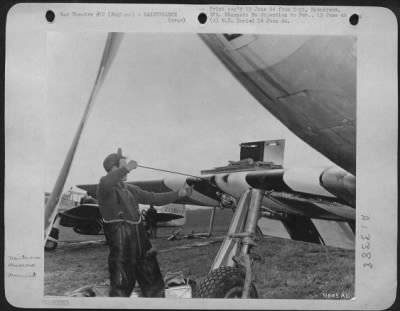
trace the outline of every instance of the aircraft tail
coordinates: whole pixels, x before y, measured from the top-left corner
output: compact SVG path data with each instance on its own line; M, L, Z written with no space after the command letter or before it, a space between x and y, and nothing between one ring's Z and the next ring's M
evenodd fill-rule
M161 227L180 227L186 224L186 208L185 204L168 204L168 205L157 207L158 215L159 216L160 216L165 219L160 219L158 222L158 226Z

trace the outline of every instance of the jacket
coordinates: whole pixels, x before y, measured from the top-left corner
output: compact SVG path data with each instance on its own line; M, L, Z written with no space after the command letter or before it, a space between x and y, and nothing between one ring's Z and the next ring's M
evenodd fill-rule
M124 219L129 221L138 222L140 219L140 214L138 204L144 204L163 205L171 203L175 201L179 198L178 191L174 191L162 193L155 193L142 190L140 187L133 185L123 183L122 179L129 171L125 166L111 171L100 179L97 190L97 197L98 197L100 213L105 221Z

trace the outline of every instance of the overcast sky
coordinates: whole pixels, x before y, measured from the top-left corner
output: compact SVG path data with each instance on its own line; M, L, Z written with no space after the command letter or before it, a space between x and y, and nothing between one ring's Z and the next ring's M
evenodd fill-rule
M200 170L228 164L227 160L239 160L239 143L249 141L286 138L285 167L330 165L331 162L297 138L254 99L235 79L197 36L192 34L125 34L113 64L98 94L78 147L65 188L84 183L96 183L104 173L102 162L106 155L121 147L123 151L142 165L199 175ZM94 83L106 39L106 33L57 33L48 33L48 84L46 138L46 157L45 188L51 191L76 131ZM174 175L142 169L138 169L129 175L128 180L157 179Z

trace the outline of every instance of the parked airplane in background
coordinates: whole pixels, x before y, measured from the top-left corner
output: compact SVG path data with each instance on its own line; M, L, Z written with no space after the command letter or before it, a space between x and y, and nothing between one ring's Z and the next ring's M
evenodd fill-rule
M346 36L284 36L237 34L202 34L199 36L243 86L269 111L297 136L337 165L323 168L284 168L283 163L284 140L250 142L241 144L240 161L231 161L228 166L203 171L204 177L198 178L193 177L130 182L146 190L160 192L180 189L185 183L195 186L192 197L175 203L211 206L228 206L236 209L227 235L214 261L209 275L200 285L200 297L257 297L256 290L252 284L251 251L256 242L257 225L270 234L298 240L349 248L354 247L356 192L356 37ZM94 197L96 185L78 185ZM228 283L233 279L238 280L234 284ZM113 43L109 40L106 47Z
M63 241L59 239L59 226L68 227L72 228L77 234L88 235L104 235L103 222L99 210L95 195L92 195L91 201L81 202L84 193L70 190L63 195L60 204L57 215L54 221L51 234L45 246L45 250L49 251L53 250L57 247L58 243ZM158 227L182 227L186 222L186 209L185 205L172 203L164 206L154 206L157 210L157 223ZM141 211L147 210L148 206L139 205ZM46 203L50 193L45 193L45 201Z

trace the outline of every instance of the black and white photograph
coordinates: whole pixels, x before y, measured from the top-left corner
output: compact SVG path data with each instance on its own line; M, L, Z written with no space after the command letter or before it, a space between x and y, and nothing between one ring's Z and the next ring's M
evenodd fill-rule
M229 298L245 296L251 298L320 298L331 293L339 293L349 299L354 296L354 241L356 197L356 38L342 36L290 36L239 34L141 34L117 33L96 35L52 33L48 35L48 142L48 167L56 172L63 160L65 142L72 138L59 139L68 127L73 133L95 80L98 66L103 79L101 89L95 89L96 96L77 150L67 188L74 187L65 194L46 246L45 267L45 294L62 295L90 282L104 280L114 296L130 296L136 287L147 297L152 297L158 283L142 289L141 270L155 272L141 263L150 249L157 249L162 281L166 276L180 272L183 294L189 291L203 298ZM71 240L68 228L80 235L102 233L107 242L90 245L82 243L72 249L54 239ZM108 182L115 193L103 200L101 183ZM183 215L186 219L173 230L160 230L163 226L180 219ZM117 202L125 196L116 189L121 182L126 182L127 201ZM84 286L85 295L93 295L91 287ZM141 190L154 193L153 197L142 195ZM216 232L213 227L216 214L218 219ZM49 172L49 189L54 178ZM288 244L284 239L299 241ZM165 289L175 291L174 286Z
M350 31L306 31L276 32L223 27L220 31L168 31L160 21L160 32L101 27L95 31L86 25L79 31L68 31L68 26L49 28L42 40L43 86L39 104L15 112L10 108L6 138L18 138L18 131L27 131L38 140L30 139L29 146L40 157L29 179L41 192L42 206L35 206L35 227L28 234L39 236L41 255L27 254L28 248L9 257L10 278L37 281L37 272L26 272L30 262L44 262L40 275L43 301L74 306L87 306L96 301L107 301L104 307L133 306L138 309L148 300L162 307L164 299L174 306L176 302L199 302L197 306L221 306L232 299L245 299L261 308L269 301L310 301L314 303L354 303L360 296L360 271L370 273L380 265L372 250L378 243L369 230L373 217L369 211L365 160L377 160L372 145L384 143L385 139L370 144L359 124L365 125L371 116L364 117L366 104L362 102L368 84L360 74L367 53L360 34ZM61 16L88 19L91 15L83 10L45 11L48 24ZM138 11L118 9L94 11L99 17L133 18ZM153 10L151 14L174 23L185 22L185 14ZM206 18L210 22L241 17L211 8ZM11 126L21 115L31 125L24 128ZM307 11L310 16L336 12L322 9ZM24 265L24 278L16 270L19 264ZM388 205L388 214L395 215L396 209ZM18 154L18 148L9 142L13 154ZM28 93L20 101L30 101ZM377 170L383 173L386 169L378 165ZM8 197L16 195L12 187ZM390 241L397 241L393 231ZM12 46L20 44L11 38ZM394 124L387 119L388 128Z

